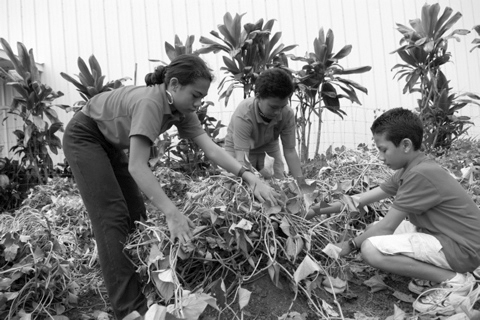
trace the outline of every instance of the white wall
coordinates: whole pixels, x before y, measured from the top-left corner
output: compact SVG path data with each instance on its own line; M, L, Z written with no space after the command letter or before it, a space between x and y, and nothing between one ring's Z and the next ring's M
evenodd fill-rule
M188 0L0 0L0 37L5 38L14 48L17 41L23 42L27 48L33 48L37 62L43 63L43 81L54 89L66 93L65 97L58 99L58 103L71 104L80 99L74 87L60 76L60 71L72 75L78 73L77 60L79 56L86 60L93 53L99 61L109 81L126 76L133 77L137 65L137 84L143 85L144 75L153 70L156 64L147 60L152 59L168 60L164 51L164 41L173 42L176 33L184 41L188 35L195 35L194 49L200 47L199 36L213 37L208 33L222 23L225 12L245 14L241 23L254 22L261 18L265 20L276 19L273 32L282 31L281 43L299 45L291 53L302 55L313 50L313 41L320 27L333 30L335 37L335 52L347 44L353 45L352 54L340 62L344 67L372 66L372 70L366 74L349 76L369 89L369 94L358 93L363 106L353 105L344 100L342 107L349 115L343 120L332 114L326 113L321 136L321 152L332 144L353 147L362 142L370 142L369 127L377 111L401 106L411 108L417 106L414 96L401 94L404 83L399 83L393 76L391 69L399 60L398 56L390 53L399 46L400 33L395 29L397 23L408 25L408 20L419 17L424 0ZM480 50L469 52L472 40L478 35L474 32L462 38L461 42L450 42L454 63L450 63L445 71L455 91L480 92ZM211 114L226 124L234 107L242 97L241 92L236 92L226 108L218 99L217 86L223 75L219 70L222 65L221 56L212 54L202 56L216 72L216 81L212 85L207 100L215 101L215 107L210 109ZM464 17L453 27L469 29L480 23L480 0L440 0L441 11L447 6L462 13ZM480 112L478 107L469 106L461 113L471 116L478 125L470 130L470 136L477 137L480 132ZM72 114L63 114L62 118L66 123Z

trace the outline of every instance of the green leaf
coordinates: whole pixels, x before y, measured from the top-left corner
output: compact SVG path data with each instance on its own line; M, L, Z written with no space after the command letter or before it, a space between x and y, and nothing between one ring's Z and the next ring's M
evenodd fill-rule
M459 35L466 35L470 33L470 31L466 29L457 29L453 31L447 38L451 37L458 34Z
M342 49L333 56L332 59L339 60L347 56L351 53L352 47L352 45L345 45Z
M435 33L433 37L435 39L439 39L442 35L440 33L442 25L445 23L450 16L453 11L454 10L449 7L446 7L443 12L441 17L437 20L435 27Z
M322 26L319 30L319 34L317 39L318 39L319 43L319 45L321 45L325 44L325 35L323 27Z
M174 60L177 56L175 49L171 44L166 41L165 42L165 50L167 55L170 60L170 61Z
M231 48L229 47L231 46L226 46L219 43L208 38L202 36L201 38L200 36L199 42L206 45L200 49L195 50L200 54L203 54L211 52L215 53L221 50L222 51L229 53Z
M15 68L15 69L20 76L24 78L26 77L26 71L19 60L17 58L10 46L8 42L3 38L0 38L0 42L1 44Z
M100 92L104 91L103 84L105 77L105 75L104 75L100 76L100 77L96 79L95 83L95 87L97 91L97 92L101 93Z
M326 50L326 45L324 44L322 44L322 42L316 38L314 41L314 49L317 62L318 61L324 63L325 54Z
M233 74L236 74L241 72L240 70L235 63L235 60L232 60L225 56L223 56L223 60L225 65L228 69L229 72Z
M326 54L325 52L326 59L329 59L331 57L331 53L333 52L334 39L334 35L332 30L330 28L327 32L326 41L325 40L326 48Z
M227 27L223 25L219 25L221 26L218 26L219 31L223 34L225 39L224 41L230 45L231 49L238 48L234 38L229 33L229 31ZM232 50L230 50L226 52L230 52Z
M17 82L8 82L7 85L13 87L24 99L28 99L29 95L29 94L26 88L21 84Z
M97 76L93 78L97 78L102 76L102 70L99 63L98 62L94 55L91 55L89 58L90 69L92 70L92 76L95 71Z
M421 37L422 37L426 36L426 33L423 27L422 21L421 20L417 18L418 19L413 19L409 21L410 24L417 34Z
M40 72L38 72L37 64L35 62L35 58L33 54L33 49L31 49L27 52L29 53L30 65L30 73L32 81L40 81Z
M436 3L432 5L431 4L428 15L429 13L430 24L428 27L428 36L431 38L433 38L436 30L435 30L438 19L438 15L440 10L440 7L438 3Z
M450 60L450 54L445 54L435 59L430 63L430 67L433 68L437 68L442 65L446 63Z
M346 84L351 86L361 91L366 94L368 94L368 92L367 88L354 81L349 79L346 79L338 77L334 79L336 80L334 81L339 81Z
M34 126L32 123L28 125L26 125L24 133L24 142L23 140L24 147L27 147L28 143L30 140L32 134L34 130Z
M79 77L81 81L86 87L91 86L93 85L94 81L94 79L83 59L80 56L77 61L78 66L80 70L80 74ZM82 77L85 80L83 81L82 82Z
M462 14L458 12L457 12L443 25L436 35L436 37L440 37L457 22L462 16Z
M26 48L23 43L19 42L17 42L17 48L19 60L26 72L30 72L31 67L30 64L30 57Z
M267 21L265 25L262 29L264 31L269 30L270 32L273 28L273 24L274 26L275 19L271 19ZM264 21L262 20L261 20L262 22ZM261 26L261 25L262 24L258 25ZM260 23L260 20L259 21Z
M86 92L87 90L87 88L83 85L80 83L75 79L69 75L63 72L60 73L63 78L68 81L74 85L82 92Z
M87 88L88 93L90 96L90 98L98 94L100 92L96 91L95 87L91 87L91 86Z
M364 73L370 71L372 67L370 66L362 66L364 67L351 68L340 70L342 69L338 69L338 71L335 71L335 74L340 74L344 75L353 74L357 74Z
M194 42L195 37L194 35L190 35L189 37L188 35L185 45L187 53L191 53L193 52L192 47L192 46Z
M426 36L430 36L430 33L433 33L431 29L430 31L430 24L431 20L430 15L430 5L426 4L424 4L422 8L421 15L421 20L423 29L425 32Z

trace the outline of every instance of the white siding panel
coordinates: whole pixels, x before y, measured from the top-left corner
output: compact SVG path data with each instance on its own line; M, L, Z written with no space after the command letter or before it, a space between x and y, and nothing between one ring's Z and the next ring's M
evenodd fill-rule
M78 74L77 57L81 57L88 63L89 55L94 54L99 61L107 81L126 76L134 78L137 65L137 85L143 85L145 74L152 71L159 62L149 62L150 58L168 62L164 47L165 41L173 44L176 34L183 43L190 34L195 36L194 48L200 48L200 36L214 39L210 31L218 31L217 25L222 24L225 12L243 14L242 23L275 19L273 33L282 32L280 43L287 45L298 44L290 53L300 56L313 50L313 41L321 27L326 31L331 28L335 35L334 50L338 52L344 45L352 44L352 53L339 63L345 67L372 66L372 70L364 74L347 76L368 88L368 95L358 92L361 107L343 100L342 107L348 113L344 120L328 112L324 113L321 135L321 152L332 144L353 147L359 143L371 141L369 128L374 116L387 109L400 106L411 108L416 107L416 95L402 93L404 82L394 79L393 65L401 62L397 54L391 54L399 45L400 34L396 29L396 22L409 26L409 20L420 16L425 0L161 0L0 0L0 36L6 39L16 51L16 41L22 41L28 49L33 48L37 62L43 63L42 81L65 94L57 103L71 104L81 99L75 88L60 76L61 71L71 75ZM471 91L479 94L480 72L480 50L469 52L472 46L471 41L479 35L474 32L461 38L461 42L451 41L449 45L453 61L443 69L455 92ZM241 90L235 90L227 107L223 101L218 101L218 84L225 75L221 70L223 53L202 56L214 71L215 79L207 98L216 104L210 111L212 115L226 124L235 106L244 98ZM480 0L440 0L441 12L449 5L455 12L459 11L464 15L454 27L469 29L480 22ZM460 114L472 116L477 126L470 130L470 135L475 137L480 134L480 107L468 106ZM67 122L72 115L59 111L63 120ZM301 68L301 63L290 62L293 69ZM438 1L427 1L432 4Z

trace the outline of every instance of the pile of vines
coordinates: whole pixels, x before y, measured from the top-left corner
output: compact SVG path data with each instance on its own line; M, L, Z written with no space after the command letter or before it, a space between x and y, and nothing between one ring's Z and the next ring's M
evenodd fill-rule
M167 194L196 225L192 242L184 246L170 241L164 217L147 202L149 220L140 223L125 247L142 281L154 313L169 313L178 318L194 319L209 305L220 313L229 312L239 319L250 295L244 286L267 273L275 285L281 287L280 277L288 279L296 295L301 295L309 301L313 313L320 318L342 317L341 305L330 306L318 295L319 290L327 290L335 296L334 283L347 280L351 273L349 258L336 258L324 249L331 243L336 243L364 231L365 226L384 215L392 200L388 199L360 210L350 205L347 196L362 192L377 186L391 175L391 171L378 162L375 151L363 145L355 150L341 148L329 149L325 155L308 163L304 168L310 188L301 191L292 179L266 181L282 196L280 205L262 204L255 200L250 189L240 179L226 173L194 180L168 168L157 168L154 173ZM87 214L73 182L67 179L55 178L46 185L36 187L20 208L11 214L0 214L0 317L6 319L23 319L40 316L58 319L68 310L77 305L79 297L94 291L104 297L105 291L99 270L95 243ZM480 187L476 179L476 159L470 157L465 160L457 159L455 165L443 158L439 161L461 182L477 202ZM343 202L341 213L321 215L309 220L303 218L310 205L327 206L334 202Z

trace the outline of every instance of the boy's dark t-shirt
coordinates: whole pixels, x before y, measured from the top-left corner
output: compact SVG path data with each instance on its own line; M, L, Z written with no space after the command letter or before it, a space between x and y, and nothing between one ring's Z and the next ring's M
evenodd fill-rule
M440 242L447 260L454 271L462 273L474 271L480 264L480 210L466 191L447 171L442 168L433 160L421 155L411 163L408 168L399 170L387 181L380 186L383 191L395 197L392 207L400 211L408 213L409 220L423 232L434 235Z

